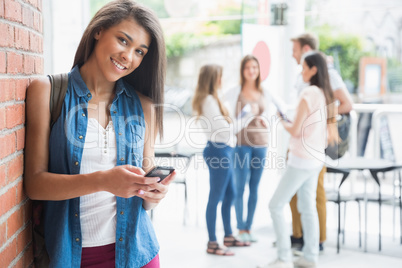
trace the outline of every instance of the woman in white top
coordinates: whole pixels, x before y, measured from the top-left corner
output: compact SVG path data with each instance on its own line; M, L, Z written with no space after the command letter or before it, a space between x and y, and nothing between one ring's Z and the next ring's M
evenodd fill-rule
M208 142L203 152L203 156L208 166L210 174L210 191L206 214L207 227L209 235L209 240L207 249L207 253L226 256L231 256L235 254L224 247L218 245L215 232L217 209L218 204L222 201L222 216L225 234L224 241L224 246L250 246L249 242L242 242L238 240L233 236L231 226L231 208L234 200L235 194L234 184L232 175L234 147L236 143L236 137L235 135L238 123L233 124L226 109L218 98L218 89L221 88L222 67L218 65L206 65L201 68L193 102L193 107L201 124L206 125L211 131L207 133L208 137Z
M289 155L286 170L270 202L269 206L277 239L278 260L263 267L278 268L294 267L292 260L290 235L283 213L284 208L296 192L298 197L298 208L301 214L304 241L303 256L295 262L295 267L315 267L318 260L319 242L319 232L318 217L316 207L316 191L318 175L323 166L325 155L324 151L327 143L337 143L339 139L335 123L335 109L333 92L330 86L326 61L321 54L317 53L305 57L302 74L304 81L311 83L299 94L299 101L293 122L286 120L281 121L285 129L291 136L289 144Z
M264 92L261 82L260 65L257 58L252 55L247 55L241 60L240 75L240 85L225 94L225 101L228 102L232 113L232 118L238 118L244 110L249 109L254 116L250 123L237 134L237 145L235 151L234 176L236 192L235 201L235 206L237 222L237 227L239 231L238 240L250 242L257 242L257 239L251 232L253 220L258 198L258 189L264 168L266 155L268 147L268 127L267 118L263 116L267 114L268 109L271 96L267 91ZM243 198L246 185L248 185L249 192L248 196L247 207L243 209L244 200Z

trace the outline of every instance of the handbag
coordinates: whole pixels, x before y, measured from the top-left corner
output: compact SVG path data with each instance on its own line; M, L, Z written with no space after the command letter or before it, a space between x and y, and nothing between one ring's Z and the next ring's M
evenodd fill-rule
M350 135L350 114L343 114L342 116L341 114L339 120L337 120L337 127L339 136L341 140L339 143L336 143L332 145L328 145L328 146L325 151L326 155L328 155L331 159L335 160L340 158L345 154L349 147Z

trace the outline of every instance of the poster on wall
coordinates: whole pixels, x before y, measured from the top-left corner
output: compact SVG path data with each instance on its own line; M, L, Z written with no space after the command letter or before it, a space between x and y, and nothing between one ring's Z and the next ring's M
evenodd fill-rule
M260 64L260 69L262 84L264 87L269 89L273 94L280 95L280 90L284 88L284 81L280 78L283 78L284 66L284 46L280 43L284 41L285 34L284 27L273 26L252 24L243 24L242 29L242 52L243 56L250 54L254 55L258 60Z
M260 71L262 86L269 91L272 97L275 98L275 105L269 105L266 119L271 131L269 145L270 143L270 151L274 152L274 155L285 155L286 152L280 148L287 148L287 140L288 135L282 131L276 128L276 108L284 111L286 106L284 102L285 72L285 57L289 57L289 51L285 51L286 47L283 40L286 40L285 35L285 27L277 26L260 25L252 24L242 24L242 56L250 54L254 55L258 60L260 64ZM284 159L284 157L275 157L275 160L267 160L272 163L268 166L277 166L276 160Z

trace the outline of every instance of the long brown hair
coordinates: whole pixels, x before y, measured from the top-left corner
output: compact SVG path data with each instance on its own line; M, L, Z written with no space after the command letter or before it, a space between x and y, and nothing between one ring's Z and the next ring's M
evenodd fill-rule
M221 114L226 118L224 119L230 123L232 122L229 117L229 113L218 97L218 91L220 84L219 84L222 77L222 73L223 69L220 65L212 64L204 65L200 70L197 86L195 92L192 103L193 110L196 112L197 117L201 116L203 112L202 107L203 103L208 95L211 95L217 100Z
M134 87L137 91L151 99L156 106L156 120L159 130L160 136L163 137L163 114L164 92L164 85L166 70L166 60L165 43L162 28L156 15L153 11L131 0L116 0L108 3L97 12L88 25L82 37L76 52L73 67L77 65L81 66L87 61L94 49L95 45L94 35L101 29L107 29L127 19L133 19L142 27L146 30L151 37L151 43L148 51L141 63L133 72L123 78L128 83Z
M244 76L245 65L250 61L252 60L256 62L257 64L259 69L259 73L257 78L255 81L255 85L258 91L262 93L263 93L263 91L261 85L261 84L260 65L258 60L255 56L251 55L248 55L244 56L241 62L240 75L240 84L242 89L243 87L246 82L246 80Z
M329 134L328 141L329 144L339 143L340 139L336 125L336 121L337 111L335 107L335 100L334 96L333 91L330 84L327 63L325 59L325 56L320 53L313 53L313 54L306 56L304 61L310 69L315 66L317 70L316 74L311 77L310 81L310 85L315 85L323 91L326 100L327 108L327 121Z

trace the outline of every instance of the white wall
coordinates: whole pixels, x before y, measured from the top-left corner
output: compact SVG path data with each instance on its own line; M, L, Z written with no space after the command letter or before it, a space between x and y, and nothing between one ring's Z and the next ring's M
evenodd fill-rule
M56 73L62 73L67 72L71 69L73 62L75 53L83 32L89 21L89 0L78 0L60 1L44 0L43 4L44 12L44 47L45 69L45 74Z

